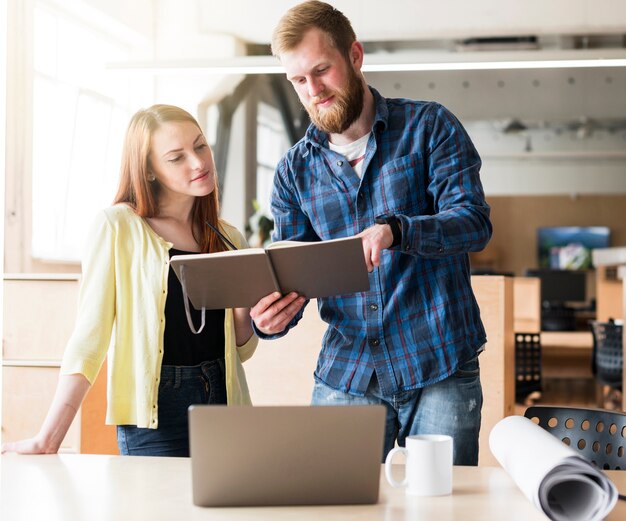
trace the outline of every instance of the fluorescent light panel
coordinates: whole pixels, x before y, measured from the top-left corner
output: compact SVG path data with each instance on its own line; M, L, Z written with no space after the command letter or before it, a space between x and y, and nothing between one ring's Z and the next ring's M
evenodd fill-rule
M388 72L490 70L586 68L626 67L626 49L520 51L510 52L479 52L455 53L449 52L427 53L394 53L365 55L363 72ZM114 70L156 75L193 75L201 74L218 75L241 74L283 74L284 69L273 56L239 56L227 59L199 62L180 61L143 63L110 63L109 68Z
M599 60L555 60L511 61L475 62L422 63L406 63L366 65L362 66L363 71L381 72L390 71L398 72L421 71L451 71L474 70L504 70L527 69L582 68L626 67L626 59L609 59Z

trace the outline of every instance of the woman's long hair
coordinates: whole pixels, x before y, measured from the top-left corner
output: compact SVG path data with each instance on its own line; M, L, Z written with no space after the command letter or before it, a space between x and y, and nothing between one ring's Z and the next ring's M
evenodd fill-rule
M191 122L202 132L201 128L193 116L181 108L169 105L158 104L139 111L132 117L126 135L123 149L119 185L113 204L124 203L131 207L142 218L158 217L158 198L159 186L157 181L148 181L150 166L149 156L152 136L163 123L174 122ZM219 205L217 177L215 172L215 189L209 194L195 199L192 209L192 233L202 252L211 252L224 251L228 249L221 239L204 223L209 222L214 226L218 226Z

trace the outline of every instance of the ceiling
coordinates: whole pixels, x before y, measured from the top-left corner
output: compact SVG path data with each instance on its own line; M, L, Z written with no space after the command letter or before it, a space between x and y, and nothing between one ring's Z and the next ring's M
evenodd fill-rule
M330 2L349 17L360 41L366 42L439 40L484 37L528 35L546 36L551 35L589 35L626 33L626 2L619 0L483 0L387 0L383 3L378 0L334 0ZM223 2L196 0L200 30L205 32L229 34L249 43L268 43L274 26L286 10L300 1L291 0L267 0L263 2L255 2L248 0L230 0Z

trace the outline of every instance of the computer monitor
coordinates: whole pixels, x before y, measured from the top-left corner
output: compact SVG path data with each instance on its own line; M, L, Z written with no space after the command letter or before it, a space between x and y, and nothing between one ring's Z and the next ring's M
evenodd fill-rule
M582 303L586 301L586 272L580 271L543 269L527 270L526 275L537 277L541 280L541 329L545 331L571 331L576 329L577 325L575 309L569 305L573 303Z
M586 271L542 269L532 269L527 271L525 275L537 277L541 280L541 299L543 307L554 307L563 306L571 302L586 302Z
M562 227L541 227L537 229L537 239L538 267L543 268L578 270L588 269L592 267L591 256L591 251L596 248L605 248L610 246L610 231L608 227L602 226L588 226L582 227L564 226Z

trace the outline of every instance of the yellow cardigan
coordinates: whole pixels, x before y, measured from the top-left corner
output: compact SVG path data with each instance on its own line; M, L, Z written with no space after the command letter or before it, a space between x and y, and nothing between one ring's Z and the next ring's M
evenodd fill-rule
M158 387L163 354L164 332L170 243L158 236L151 227L128 206L121 204L100 211L91 228L82 265L83 269L76 324L65 351L60 374L83 374L92 385L108 352L108 378L106 423L117 425L127 424L153 428L158 428ZM252 356L258 341L255 335L242 347L236 347L233 311L227 308L224 321L226 382L228 403L237 405L250 404L250 398L242 363ZM247 247L246 241L238 230L224 221L220 221L220 226L230 240L239 248Z

